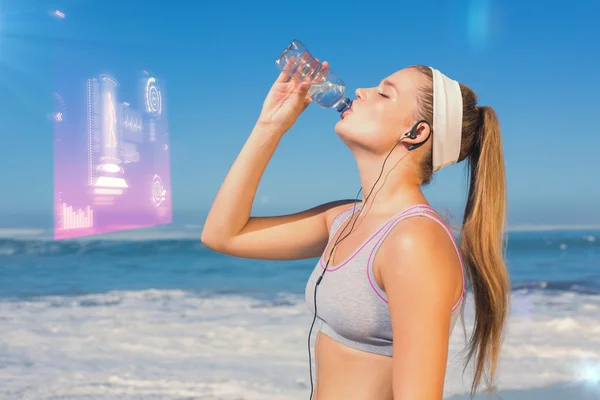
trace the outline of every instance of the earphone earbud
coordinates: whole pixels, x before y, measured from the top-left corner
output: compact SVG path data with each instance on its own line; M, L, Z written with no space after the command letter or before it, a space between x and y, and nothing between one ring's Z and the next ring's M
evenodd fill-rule
M412 139L415 139L416 137L416 126L418 125L415 125L408 134L408 137Z
M425 120L419 120L413 127L405 136L411 139L415 139L416 137L416 131L419 124L424 122L425 123L430 124ZM430 132L428 136L423 142L411 145L408 147L408 151L411 151L425 144L431 135L431 125L430 128Z

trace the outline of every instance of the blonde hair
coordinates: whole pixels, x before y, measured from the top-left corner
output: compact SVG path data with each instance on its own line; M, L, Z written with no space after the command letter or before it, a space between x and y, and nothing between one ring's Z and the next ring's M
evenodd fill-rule
M494 110L487 106L477 107L477 95L466 85L460 84L463 101L462 143L458 162L468 159L468 170L470 178L468 195L461 232L461 251L474 300L475 308L474 328L467 346L468 351L462 373L473 358L476 362L470 396L474 396L484 375L488 389L492 387L497 370L500 350L503 341L510 300L510 280L504 259L506 216L507 211L506 198L506 183L501 131L498 118ZM432 72L428 66L412 66L429 77L426 84L420 88L418 99L418 111L417 120L426 119L433 127L433 93ZM422 185L430 183L433 174L432 155L430 151L423 159L421 173Z

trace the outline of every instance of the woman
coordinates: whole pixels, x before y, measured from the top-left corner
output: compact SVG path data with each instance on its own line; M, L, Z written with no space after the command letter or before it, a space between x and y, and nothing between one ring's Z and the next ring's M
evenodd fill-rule
M436 400L442 398L449 339L458 314L464 304L466 276L470 279L476 314L465 365L474 358L475 371L471 394L475 394L484 376L490 385L495 375L509 301L509 280L503 257L506 191L500 127L494 111L489 107L478 107L476 95L466 86L451 80L433 68L414 65L386 77L377 87L356 90L356 99L335 126L336 132L356 157L364 196L360 205L350 201L331 202L293 215L251 218L250 211L261 176L280 140L311 102L307 94L310 83L300 84L288 79L286 71L281 73L267 96L257 123L223 183L207 218L202 235L202 243L216 251L233 256L274 260L294 260L321 257L307 284L306 299L311 310L316 312L321 326L315 344L316 388L314 398L319 400L352 399ZM459 250L449 229L429 205L421 190L431 179L434 171L468 158L470 166L470 184Z

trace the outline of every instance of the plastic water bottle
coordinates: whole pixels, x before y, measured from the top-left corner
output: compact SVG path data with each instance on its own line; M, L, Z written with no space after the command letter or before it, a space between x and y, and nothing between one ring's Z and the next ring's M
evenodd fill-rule
M323 108L329 108L336 107L337 111L342 113L351 106L351 101L346 95L346 87L344 82L329 69L324 69L321 63L314 58L309 52L304 44L297 40L293 40L290 44L275 61L280 71L284 71L289 62L292 61L288 71L290 78L300 82L310 80L312 84L308 94L316 104Z

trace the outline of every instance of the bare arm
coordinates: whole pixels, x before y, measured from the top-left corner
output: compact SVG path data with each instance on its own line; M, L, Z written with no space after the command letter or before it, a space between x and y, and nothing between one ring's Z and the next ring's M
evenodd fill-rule
M382 282L388 297L393 333L393 391L394 399L403 400L415 399L430 400L442 400L447 361L451 310L457 296L461 278L457 273L456 254L445 232L433 221L423 218L412 218L409 220L400 222L381 249L380 257L376 262L380 268Z
M291 215L265 217L250 217L251 209L261 177L279 142L282 135L268 126L257 124L227 175L213 203L202 232L202 241L207 247L222 253L239 257L278 260L291 260L317 257L321 255L328 240L328 212L350 202L344 201L328 203Z
M325 249L329 235L328 228L331 218L338 212L342 211L343 205L347 205L351 201L339 201L325 204L293 214L279 216L257 217L249 217L248 221L244 227L238 234L220 242L211 242L203 237L203 243L214 250L226 254L239 257L269 260L297 260L317 257L321 255Z
M260 180L282 137L312 101L307 95L310 85L302 85L287 81L287 74L283 71L275 82L265 101L259 120L227 175L215 199L204 226L202 234L202 242L208 247L222 253L240 257L279 260L303 259L317 257L323 252L328 240L328 226L329 210L334 210L350 202L346 201L328 203L291 215L267 217L250 217L252 206Z

